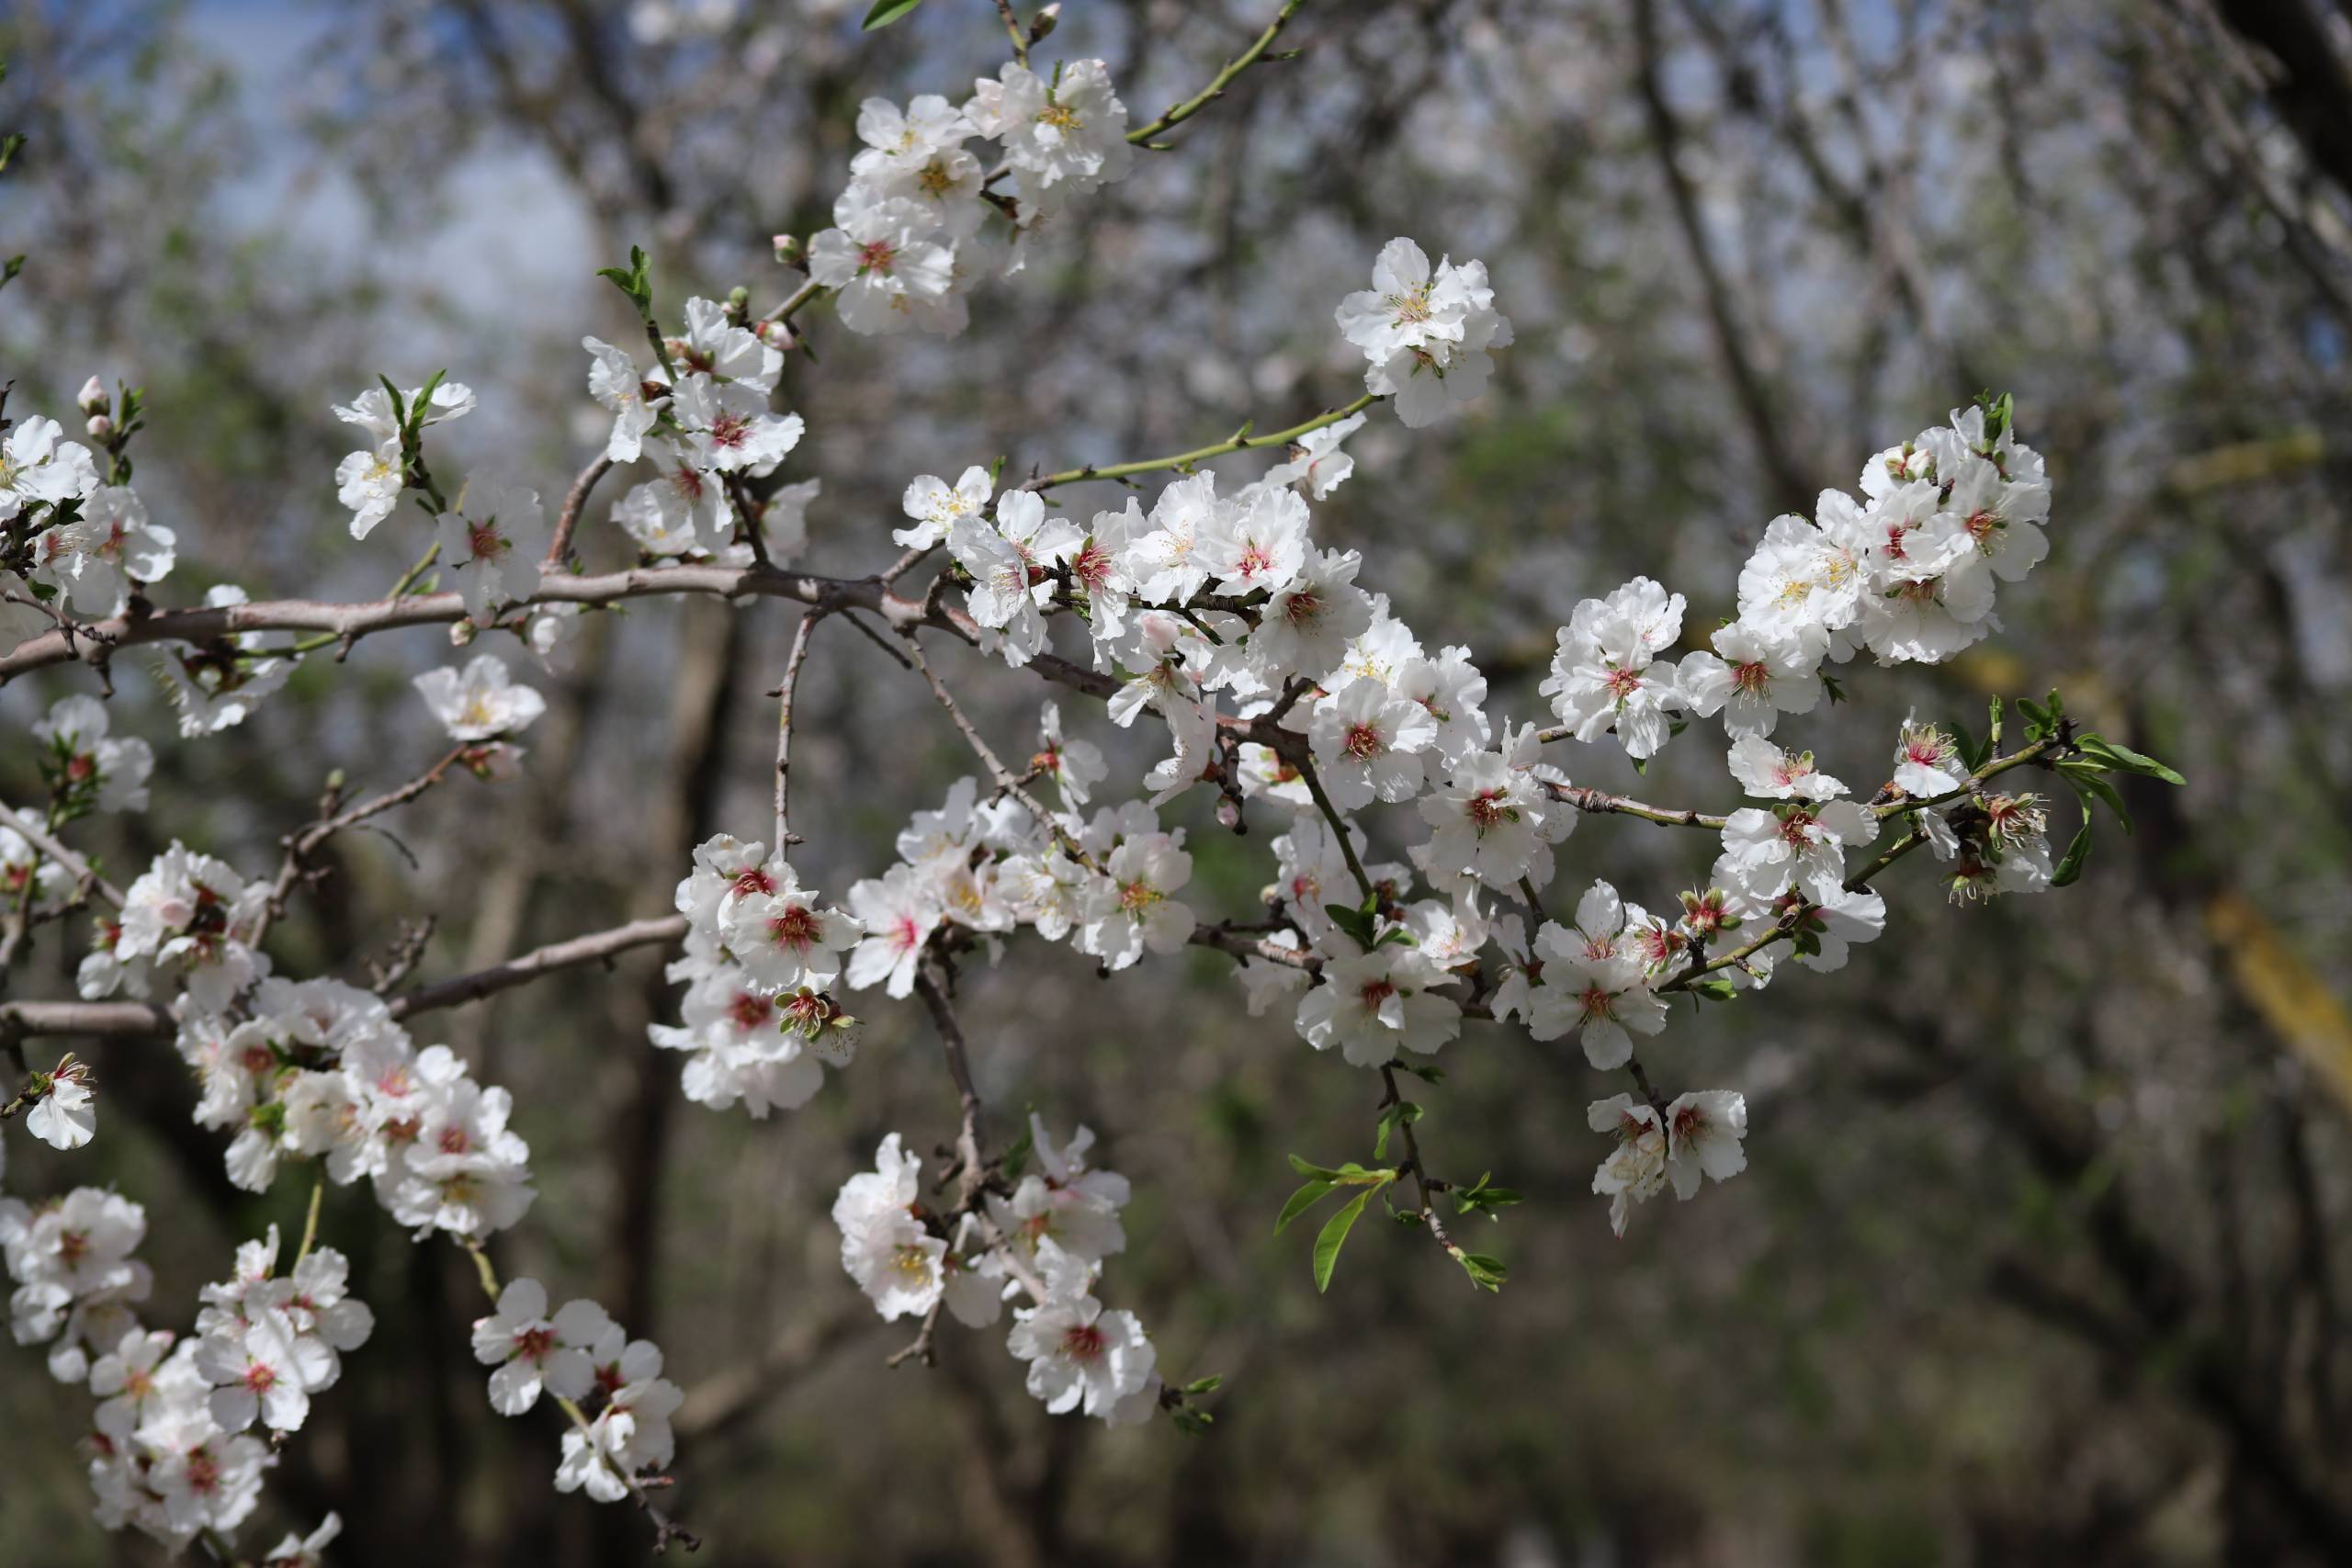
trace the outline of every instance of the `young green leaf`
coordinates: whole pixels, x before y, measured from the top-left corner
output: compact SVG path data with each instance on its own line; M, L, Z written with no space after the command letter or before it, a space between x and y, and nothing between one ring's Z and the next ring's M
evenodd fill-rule
M1502 1261L1490 1256L1458 1251L1455 1256L1476 1286L1497 1293L1508 1279L1508 1269Z
M1375 1159L1386 1159L1391 1132L1400 1125L1409 1125L1419 1122L1424 1113L1424 1108L1417 1102L1400 1101L1383 1110L1376 1125Z
M2173 769L2143 754L2095 735L2087 735L2081 738L2079 744L2085 751L2122 770L2155 778L2176 785L2185 785L2185 778Z
M1374 1186L1360 1193L1327 1222L1318 1235L1314 1247L1314 1275L1318 1294L1327 1291L1340 1250L1351 1230L1379 1188Z
M2060 771L2082 798L2087 814L2090 802L2094 797L2108 807L2129 834L2133 830L2132 820L2120 795L2106 779L2096 765L2075 761L2060 763Z
M863 21L862 30L870 31L883 28L901 19L918 8L923 0L876 0Z
M1338 1183L1324 1179L1316 1179L1309 1181L1295 1191L1280 1212L1273 1233L1279 1235L1296 1218L1337 1189Z
M2085 820L2052 875L2051 886L2054 887L2067 886L2078 879L2091 846L2091 826L2086 810Z
M1972 772L1980 767L1985 760L1989 748L1980 748L1972 738L1966 727L1957 720L1948 721L1946 728L1952 733L1961 758Z

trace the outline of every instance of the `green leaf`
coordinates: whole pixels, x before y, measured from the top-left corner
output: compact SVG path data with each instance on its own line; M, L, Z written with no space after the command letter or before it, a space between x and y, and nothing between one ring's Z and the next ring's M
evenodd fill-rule
M1006 1180L1018 1182L1033 1148L1034 1135L1030 1130L1025 1131L1007 1147L1001 1160L1001 1168Z
M1476 1183L1466 1189L1457 1189L1454 1194L1458 1213L1464 1213L1513 1205L1522 1201L1524 1196L1515 1190L1488 1186L1491 1172L1482 1175Z
M2143 754L2095 735L2081 737L2079 744L2085 751L2122 770L2155 778L2177 786L2185 784L2185 778L2173 769Z
M1353 1160L1336 1168L1328 1168L1316 1165L1294 1154L1287 1156L1294 1169L1303 1176L1342 1185L1358 1185L1369 1181L1385 1182L1393 1178L1394 1173L1384 1169L1378 1170L1369 1169Z
M412 429L421 429L432 404L433 396L447 376L446 368L435 371L420 390L408 414Z
M2083 801L2087 818L2090 802L2094 797L2108 806L2128 833L2133 830L2132 820L2121 797L2096 766L2075 761L2060 763L2060 773L2073 785Z
M0 264L0 288L4 288L19 275L27 259L25 254L20 254L7 259L4 264Z
M1351 1230L1378 1189L1370 1187L1352 1200L1326 1223L1317 1239L1314 1250L1314 1275L1318 1294L1327 1291L1340 1250Z
M1376 1125L1377 1133L1374 1152L1375 1159L1385 1159L1391 1132L1400 1125L1409 1125L1419 1122L1424 1113L1424 1108L1417 1102L1400 1101L1383 1110Z
M1224 1380L1222 1374L1215 1374L1197 1379L1184 1385L1182 1392L1188 1397L1202 1395L1216 1392L1221 1385Z
M640 247L631 245L629 268L608 267L598 269L596 276L608 279L632 300L640 316L650 317L652 299L646 255Z
M0 138L0 172L4 172L27 140L23 132L11 132L4 138Z
M1476 1286L1492 1292L1498 1292L1508 1280L1508 1268L1502 1261L1490 1256L1458 1251L1455 1255Z
M2086 810L2085 821L2071 843L2064 856L2053 873L2051 885L2054 887L2064 887L2071 885L2079 878L2091 846L2091 826Z
M1362 948L1370 951L1375 944L1374 916L1367 909L1333 903L1325 905L1326 912L1339 928Z
M1980 767L1985 759L1988 748L1981 748L1976 745L1965 726L1954 719L1945 726L1952 734L1961 757L1972 772Z
M862 30L870 31L883 28L901 19L918 8L923 0L876 0L863 21Z
M2001 737L2004 708L2003 700L1997 694L1990 698L1988 729L1986 742L1987 754L1996 752Z
M1693 982L1689 987L1693 995L1708 1000L1727 1001L1735 999L1737 993L1734 983L1727 978L1711 977Z
M387 392L392 405L396 424L403 429L407 427L408 418L404 396L389 378L379 373L379 383Z
M1279 1235L1296 1218L1337 1189L1338 1183L1320 1178L1310 1180L1295 1191L1280 1212L1273 1233Z
M1432 1065L1408 1063L1400 1059L1395 1065L1398 1069L1408 1073L1433 1086L1442 1084L1446 1077L1444 1070Z

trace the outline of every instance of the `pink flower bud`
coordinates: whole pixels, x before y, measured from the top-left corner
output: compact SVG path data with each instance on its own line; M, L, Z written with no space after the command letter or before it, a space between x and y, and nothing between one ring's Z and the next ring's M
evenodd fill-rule
M92 414L105 413L110 406L110 399L98 378L94 375L85 381L77 395L77 405L82 412Z

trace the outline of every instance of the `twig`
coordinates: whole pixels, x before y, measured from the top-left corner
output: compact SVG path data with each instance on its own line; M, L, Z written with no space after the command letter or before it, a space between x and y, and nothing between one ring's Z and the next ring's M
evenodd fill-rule
M910 631L901 635L913 668L924 678L938 703L947 713L994 780L1000 791L1020 801L1037 821L1054 834L1072 859L1091 867L1092 860L1054 814L1045 807L993 750L928 663L916 636Z
M1312 799L1330 826L1347 866L1367 900L1376 898L1376 888L1363 864L1351 841L1348 825L1330 800L1321 782L1311 755L1300 747L1289 760L1297 768Z
M827 612L821 606L807 612L797 624L780 685L770 694L780 699L775 769L774 797L775 847L779 859L788 863L790 845L798 841L789 830L788 807L789 753L792 735L797 683L808 656L813 631Z
M390 998L390 1013L396 1021L466 1004L565 969L610 959L635 948L679 942L688 927L684 915L636 921L542 947L494 966L423 987ZM0 1003L0 1040L44 1036L139 1038L172 1035L175 1026L170 1012L157 1005L137 1001L28 1001Z
M95 889L111 905L120 908L125 899L122 891L95 873L87 862L53 837L41 826L4 803L0 803L0 824L12 829L40 852L62 865L85 885Z
M547 568L561 568L569 558L570 547L579 518L593 490L613 465L609 457L600 455L577 477L565 496L555 530L543 562Z
M555 972L608 959L637 947L673 943L684 939L688 924L684 914L640 920L542 947L495 966L424 987L392 998L390 1010L395 1021L470 1002Z
M1547 780L1537 780L1547 797L1588 813L1625 815L1661 825L1695 828L1719 831L1726 825L1726 817L1701 813L1693 809L1679 809L1653 807L1636 800L1595 790L1555 784Z
M1376 394L1365 393L1340 408L1324 412L1286 429L1262 434L1239 434L1223 442L1170 456L1100 467L1091 465L1031 479L1022 488L1034 491L1047 490L1062 484L1092 479L1108 479L1166 469L1183 469L1207 458L1254 448L1283 447L1301 435L1329 426L1365 409L1380 400Z
M1127 133L1127 141L1154 150L1164 150L1164 144L1154 144L1150 140L1189 118L1223 96L1227 87L1248 68L1258 62L1304 0L1286 0L1279 13L1242 53L1228 62L1199 94L1174 106L1158 118ZM1298 52L1294 51L1274 58L1287 59Z

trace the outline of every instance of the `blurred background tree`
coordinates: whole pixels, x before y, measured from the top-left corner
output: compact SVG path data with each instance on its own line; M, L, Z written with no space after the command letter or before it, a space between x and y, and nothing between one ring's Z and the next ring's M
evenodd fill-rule
M2333 1564L2352 1561L2352 10L2328 0L1308 0L1285 40L1306 51L1249 77L1109 193L950 343L859 340L821 321L785 401L809 418L790 473L819 477L814 570L873 570L918 474L1002 457L1017 470L1183 447L1354 389L1329 313L1380 243L1485 256L1520 333L1469 419L1410 438L1385 416L1357 438L1358 476L1318 510L1318 535L1367 554L1372 581L1428 639L1466 641L1494 678L1498 710L1527 717L1551 637L1574 603L1641 570L1729 612L1738 562L1767 519L1984 387L2009 389L2056 482L2052 559L1971 657L1866 686L1852 735L1890 736L1906 706L1975 726L1989 694L2064 690L2071 708L2190 776L2190 787L2126 790L2138 831L2104 839L2075 895L1947 908L1915 866L1891 887L1894 932L1832 983L1793 976L1752 1003L1678 1019L1652 1067L1747 1091L1749 1178L1688 1207L1651 1205L1621 1244L1587 1194L1599 1152L1581 1111L1617 1085L1510 1028L1474 1024L1453 1047L1424 1135L1529 1193L1492 1244L1513 1279L1498 1299L1476 1296L1424 1247L1370 1234L1317 1299L1302 1240L1270 1236L1285 1155L1355 1150L1375 1094L1281 1021L1238 1018L1229 962L1200 952L1121 977L1027 943L1002 973L968 975L965 1020L1001 1123L1033 1106L1095 1130L1136 1184L1121 1292L1151 1325L1165 1363L1221 1373L1220 1420L1206 1438L1042 1417L993 1337L950 1334L937 1372L884 1371L903 1335L875 1321L834 1259L822 1213L887 1127L922 1147L952 1132L954 1100L913 1004L874 998L854 1072L775 1122L686 1106L645 1037L673 1004L656 958L584 973L446 1016L445 1037L514 1091L542 1193L507 1271L601 1296L688 1387L678 1502L720 1562ZM140 484L185 564L169 597L232 578L256 592L374 595L413 552L352 545L330 479L345 442L325 407L445 367L483 395L449 452L558 494L600 442L582 334L631 329L594 270L643 243L673 309L686 294L789 290L771 235L807 235L844 176L857 99L961 95L1001 36L982 0L942 0L894 28L862 36L843 0L17 0L0 32L7 124L30 138L0 205L0 246L31 254L0 299L10 411L61 412L93 372L149 389ZM630 914L659 912L694 841L763 822L788 615L681 603L591 617L532 738L526 782L494 792L466 783L339 841L321 917L277 939L281 967L362 975L401 923L439 915L424 973L452 973ZM361 1198L334 1194L328 1233L382 1324L276 1477L271 1506L345 1515L347 1564L630 1562L647 1533L628 1511L557 1499L553 1433L490 1417L464 1332L479 1310L452 1249L411 1247ZM119 723L159 740L157 810L91 840L141 864L174 834L254 868L340 767L361 787L394 783L432 759L407 675L437 657L428 633L308 669L243 731L183 745L141 676L123 681ZM803 684L795 823L828 887L871 873L910 811L971 765L927 695L873 648L842 637ZM230 1189L179 1067L152 1047L98 1051L109 1135L59 1157L13 1139L15 1191L110 1179L150 1204L159 1301L181 1301L300 1192ZM0 1380L0 1557L53 1564L152 1561L90 1525L79 1458L54 1435L84 1417L28 1352ZM1272 10L1271 0L1070 0L1048 54L1101 54L1139 114L1193 91ZM1606 875L1651 901L1702 874L1711 848L1603 818L1566 846L1568 884ZM1245 915L1266 874L1262 838L1221 835L1194 803L1200 882ZM964 688L989 733L1015 745L1035 720L1028 683L969 668ZM0 691L0 736L88 682L74 669ZM1695 740L1668 750L1643 793L1709 805ZM1823 764L1867 789L1886 766L1874 740ZM1623 758L1566 759L1579 784L1631 788ZM593 564L627 558L603 503L582 547ZM66 955L42 948L44 983L66 989Z

